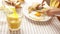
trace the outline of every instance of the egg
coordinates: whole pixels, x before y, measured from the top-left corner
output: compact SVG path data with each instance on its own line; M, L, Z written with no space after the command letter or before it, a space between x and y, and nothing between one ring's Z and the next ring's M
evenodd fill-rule
M38 20L42 21L46 20L50 18L49 16L43 15L38 16L34 15L37 13L34 11L30 13L29 16L30 17L35 20Z

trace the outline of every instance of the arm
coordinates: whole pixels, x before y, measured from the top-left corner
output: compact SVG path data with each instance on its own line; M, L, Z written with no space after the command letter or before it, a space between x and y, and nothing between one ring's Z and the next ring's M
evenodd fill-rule
M59 1L60 3L60 0L58 0Z
M60 9L58 8L54 9L51 9L47 10L47 15L52 16L56 15L60 15Z

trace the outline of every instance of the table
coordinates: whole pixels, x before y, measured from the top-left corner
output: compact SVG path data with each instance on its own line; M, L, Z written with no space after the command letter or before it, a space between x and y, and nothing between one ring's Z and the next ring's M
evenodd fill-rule
M39 22L35 22L28 20L24 15L23 20L24 21L22 21L20 30L11 32L9 31L8 26L6 20L6 16L4 16L5 14L1 12L0 13L1 17L0 22L0 34L60 34L60 23L56 17L53 18L52 21L51 21L44 23ZM5 18L4 19L4 17L5 17Z
M21 27L20 30L17 31L13 31L13 32L9 31L5 14L3 12L0 12L0 34L60 34L60 23L56 17L54 17L51 21L45 23L41 23L41 22L33 22L33 21L31 21L24 16L20 28ZM31 2L31 0L24 0L28 3L30 2L30 5L32 2L35 2L36 0L32 0L32 2ZM38 0L37 0L38 1Z

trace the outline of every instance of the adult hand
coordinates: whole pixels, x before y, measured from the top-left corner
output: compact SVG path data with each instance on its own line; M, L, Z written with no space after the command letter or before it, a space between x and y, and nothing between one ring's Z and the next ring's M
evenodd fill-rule
M49 16L53 16L60 15L60 9L58 8L52 8L54 9L50 9L46 10L47 15Z

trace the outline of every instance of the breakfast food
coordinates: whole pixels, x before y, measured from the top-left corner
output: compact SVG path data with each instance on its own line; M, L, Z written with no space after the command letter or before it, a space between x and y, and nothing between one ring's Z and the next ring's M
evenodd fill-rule
M45 4L34 3L33 5L28 7L28 12L30 19L37 21L45 21L51 18L52 17L47 16L45 11L47 10L44 6Z
M29 15L30 19L34 20L35 21L48 21L46 20L50 19L50 17L43 14L38 13L35 11L31 12ZM39 15L36 15L37 14Z
M36 12L36 14L35 15L39 17L40 15L41 17L41 13L40 12Z
M33 9L36 10L37 10L37 7L41 4L37 3L34 3L32 6Z
M44 8L41 4L37 3L32 4L34 5L28 7L28 10L30 14L32 11L36 11L37 13L41 12L42 8L43 10ZM37 15L37 14L36 13L36 15Z
M39 17L40 16L44 13L40 11L42 10L36 10L35 16Z
M27 9L30 11L35 10L37 10L37 7L41 4L37 3L35 3Z
M18 0L19 2L24 3L24 0Z
M15 8L21 8L21 2L17 0L5 0L5 3L8 5L15 6Z
M31 5L33 6L29 6L28 9L29 13L31 13L33 11L44 9L43 5L45 4L41 5L43 4L35 3L33 4Z
M30 14L33 10L34 9L30 6L28 9L28 10Z

